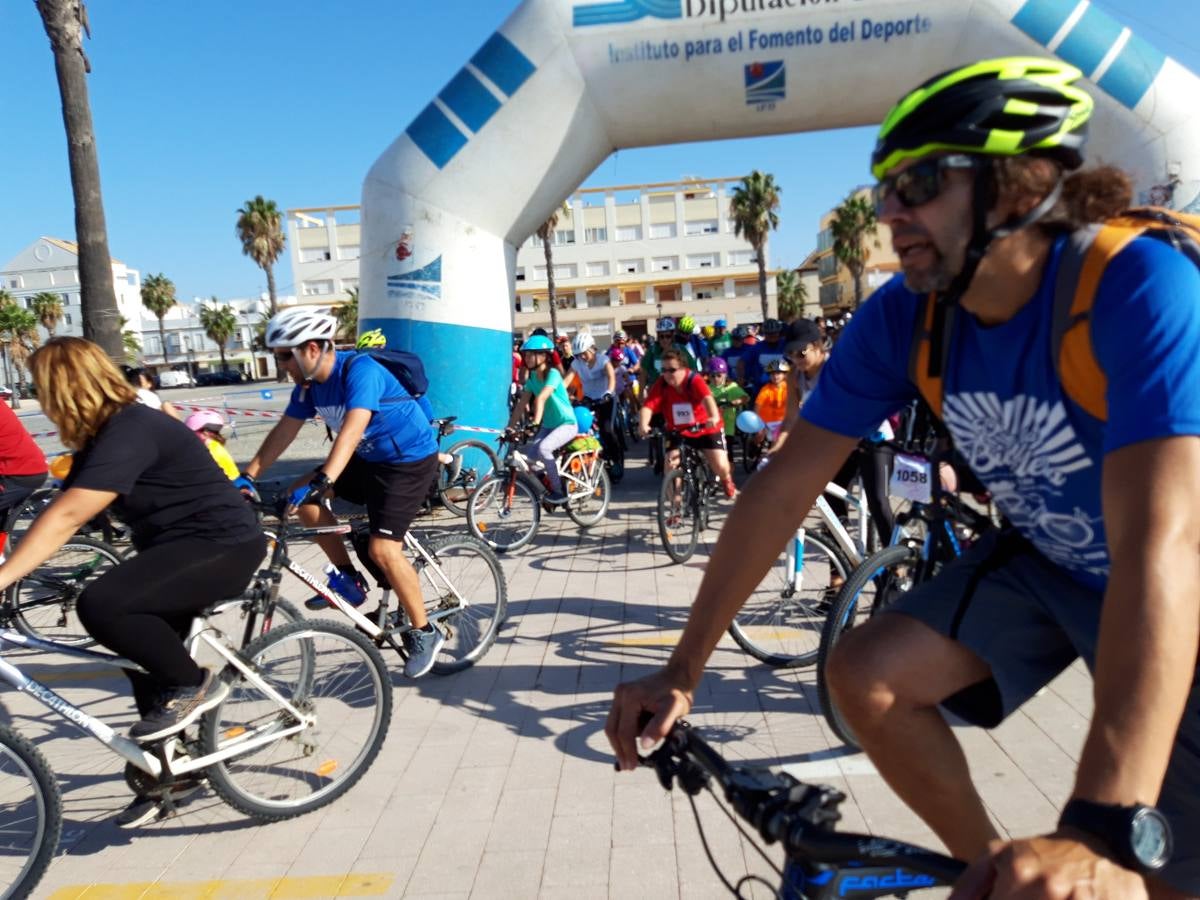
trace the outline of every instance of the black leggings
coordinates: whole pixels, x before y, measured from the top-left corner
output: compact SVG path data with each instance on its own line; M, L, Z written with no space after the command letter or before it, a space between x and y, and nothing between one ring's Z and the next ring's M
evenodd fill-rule
M200 685L204 674L182 643L197 613L217 601L239 595L263 561L266 550L265 539L259 534L254 540L228 545L200 539L185 539L147 548L87 586L79 599L77 611L84 627L99 643L143 667L147 674L129 672L139 713L144 714L157 704L160 693L167 688Z
M864 442L849 455L832 481L846 489L856 474L862 474L863 490L871 517L881 544L886 544L891 538L894 525L894 518L889 498L889 483L894 454L893 448L885 445ZM837 498L827 497L828 502L838 517L845 521L848 516L848 508L845 502Z

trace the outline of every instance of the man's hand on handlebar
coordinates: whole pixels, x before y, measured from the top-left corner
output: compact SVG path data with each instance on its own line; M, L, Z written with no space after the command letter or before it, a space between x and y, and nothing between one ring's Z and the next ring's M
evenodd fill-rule
M255 479L243 471L237 478L233 480L233 485L248 499L256 503L261 502L261 497Z
M690 712L693 700L693 688L665 669L634 681L619 684L615 690L613 703L607 718L605 733L616 754L618 768L623 771L635 770L638 765L639 738L642 749L648 749L665 738L675 721ZM645 713L650 715L650 722L641 728L639 720Z

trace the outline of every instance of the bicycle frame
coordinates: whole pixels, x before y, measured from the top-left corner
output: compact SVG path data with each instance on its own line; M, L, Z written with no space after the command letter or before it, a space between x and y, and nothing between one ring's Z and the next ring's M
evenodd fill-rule
M156 745L162 755L156 755L134 741L117 734L110 726L82 711L44 684L27 675L0 655L0 679L32 697L94 738L131 764L156 778L164 775L177 776L204 769L214 764L308 729L315 724L315 718L302 713L265 681L233 650L217 631L197 620L187 641L190 648L201 640L237 669L242 676L297 720L297 724L283 729L250 729L215 753L195 758L175 755L182 749L175 735ZM26 636L13 629L1 629L0 644L55 652L116 668L143 671L138 665L116 655L67 646Z
M869 524L869 513L865 499L856 497L844 488L831 482L827 484L824 493L818 497L815 506L825 528L829 531L835 542L845 555L852 568L860 564L865 559ZM803 568L804 546L806 528L801 526L787 546L788 576L788 587L793 590L800 581ZM826 498L825 493L856 508L858 524L856 533L852 536L834 512Z

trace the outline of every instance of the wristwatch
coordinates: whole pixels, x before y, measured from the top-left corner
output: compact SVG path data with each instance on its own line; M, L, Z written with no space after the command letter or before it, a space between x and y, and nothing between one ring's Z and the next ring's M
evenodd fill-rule
M1098 838L1107 850L1107 856L1125 867L1143 874L1152 874L1162 869L1170 859L1173 848L1172 833L1167 819L1156 808L1138 804L1127 806L1103 804L1081 799L1073 799L1067 803L1060 817L1059 826L1073 828Z

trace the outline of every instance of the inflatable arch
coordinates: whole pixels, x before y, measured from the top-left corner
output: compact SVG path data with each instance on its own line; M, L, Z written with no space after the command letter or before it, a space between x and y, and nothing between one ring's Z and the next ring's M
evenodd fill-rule
M504 391L509 381L516 249L609 154L620 148L865 125L880 121L903 91L946 68L985 57L1052 53L1084 70L1097 103L1089 159L1119 164L1134 175L1141 199L1181 208L1200 208L1200 117L1193 115L1200 79L1085 0L678 0L525 0L371 167L363 186L360 328L383 328L391 344L420 352L429 371L433 408L473 425L496 426L505 420Z

